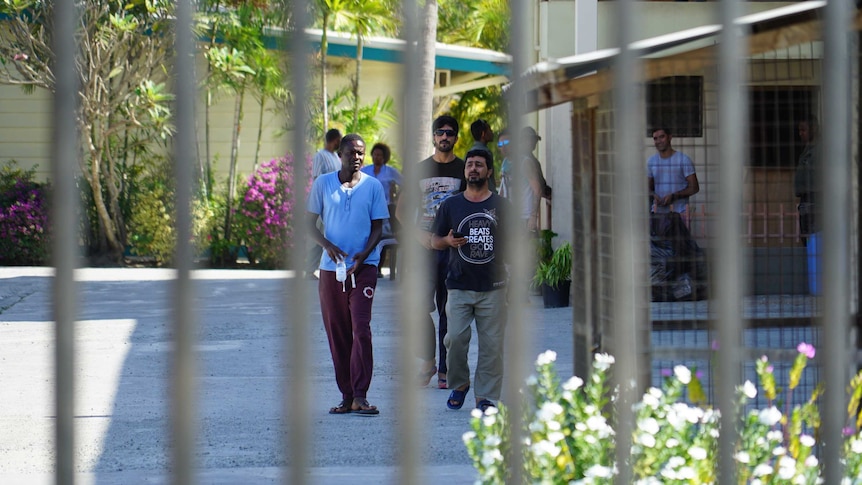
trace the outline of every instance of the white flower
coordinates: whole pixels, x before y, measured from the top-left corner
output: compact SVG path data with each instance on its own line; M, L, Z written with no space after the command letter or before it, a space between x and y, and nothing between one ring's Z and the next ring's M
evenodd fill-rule
M773 474L773 467L767 464L758 464L752 472L753 477L759 477Z
M499 436L495 435L492 435L487 437L484 441L484 446L490 448L498 447L502 442L502 440Z
M485 415L495 415L499 412L497 407L493 406L492 406L487 409L484 412Z
M757 391L756 387L750 380L746 380L742 387L742 391L745 396L750 399L754 399L757 395Z
M805 459L804 464L805 466L810 468L814 468L818 466L819 465L819 461L816 456L812 455L810 455Z
M564 411L562 406L555 402L549 401L542 404L541 408L537 411L536 416L540 421L546 422L554 420Z
M773 455L778 456L782 456L786 455L787 451L785 447L781 446L779 446L773 449Z
M792 458L788 456L782 456L778 461L778 475L781 479L785 480L789 480L795 476L796 472L796 461Z
M599 353L594 355L594 368L598 370L607 370L611 365L615 363L615 360L613 356L606 353Z
M583 437L583 440L587 443L592 445L597 443L598 442L597 438L593 435L587 435Z
M750 456L747 452L743 451L740 451L734 455L734 458L739 462L744 464L748 464L750 461Z
M812 436L804 434L800 436L800 444L801 444L806 447L811 448L815 447L815 440Z
M552 420L547 422L546 425L549 431L559 431L562 427L561 422Z
M654 448L656 444L656 441L654 436L650 434L640 434L639 437L639 442L644 446L648 448Z
M498 449L491 450L484 450L481 460L482 466L489 467L493 465L498 462L502 462L503 458L501 453Z
M783 433L779 430L772 430L768 432L766 436L766 440L773 442L782 442L783 440ZM762 444L764 443L759 443Z
M469 443L471 441L477 437L476 433L472 431L467 431L462 435L462 439L465 444Z
M680 444L678 440L674 438L671 438L666 441L666 447L671 448L677 447Z
M704 460L707 456L707 452L704 448L697 446L692 446L688 451L689 455L696 460Z
M638 427L645 432L651 435L654 435L658 433L660 429L658 421L654 418L650 417L645 419L638 423Z
M692 467L686 466L681 468L677 471L677 475L678 479L685 480L690 480L696 477L696 472Z
M477 408L471 411L471 416L474 418L481 418L483 415L482 411Z
M660 388L652 387L647 390L648 394L656 398L660 398L664 396L663 392Z
M674 367L674 373L677 379L683 384L689 384L691 380L691 371L686 367L682 365L678 365Z
M493 426L496 423L497 419L495 415L489 414L485 414L482 419L484 426L489 427Z
M534 433L538 433L544 431L545 427L545 426L542 422L536 421L532 421L529 425L528 427L530 431Z
M564 390L569 391L574 391L578 389L584 385L584 380L577 376L573 376L565 382L562 386Z
M536 362L536 366L543 366L555 362L557 354L554 350L548 350L538 356Z
M548 441L552 443L556 443L565 439L565 435L561 432L557 431L549 433L548 434Z
M763 424L767 426L772 426L776 424L781 420L782 414L774 405L768 408L760 411L758 417L759 421Z
M858 439L854 439L851 443L851 451L856 454L862 454L862 440Z
M613 468L607 467L597 464L595 464L585 471L585 477L590 478L610 478L613 473Z
M655 396L649 393L648 393L643 396L642 401L643 404L650 407L650 408L654 409L658 408L659 404L659 399Z
M536 456L548 455L554 458L558 456L561 451L561 449L549 441L543 440L536 443L532 446L533 452Z

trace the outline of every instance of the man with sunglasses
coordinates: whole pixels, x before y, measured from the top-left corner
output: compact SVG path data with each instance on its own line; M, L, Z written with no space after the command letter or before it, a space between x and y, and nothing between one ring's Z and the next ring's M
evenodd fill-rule
M434 154L421 162L415 167L423 177L420 181L421 200L416 222L421 230L419 238L424 248L431 252L429 259L433 262L429 272L431 280L431 306L425 329L425 344L420 354L423 361L417 379L421 386L427 386L434 374L438 375L438 388L447 389L446 349L443 342L448 326L446 311L447 293L445 282L448 269L448 251L438 251L431 247L432 227L438 211L444 200L465 190L467 186L465 175L465 161L454 154L453 150L458 138L459 124L455 118L444 114L433 121L432 128ZM398 202L396 209L396 217L403 225L406 215L402 206L403 196ZM439 319L438 336L434 335L434 323L429 314L436 307ZM439 348L439 359L435 365L435 353Z

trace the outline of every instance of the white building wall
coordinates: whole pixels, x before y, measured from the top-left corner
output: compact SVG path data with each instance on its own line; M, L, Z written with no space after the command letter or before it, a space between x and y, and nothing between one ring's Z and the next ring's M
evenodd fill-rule
M46 90L37 90L27 95L17 86L0 85L0 166L13 159L24 169L36 167L38 179L48 179L50 170L51 113L51 96ZM210 151L218 182L223 182L228 174L236 98L231 92L223 91L214 95L210 113ZM360 98L363 103L369 103L379 96L389 95L393 97L396 114L399 107L400 77L398 65L364 60L360 90ZM286 130L288 123L284 113L277 111L275 102L269 101L264 114L262 144L258 163L286 154L289 141ZM238 172L247 176L252 172L259 121L259 102L247 93L244 104L244 114L240 136ZM206 101L205 93L202 89L197 104L198 149L202 159L205 155ZM347 76L353 74L354 62L336 59L345 68L329 78L329 89L333 91L348 84ZM401 152L399 125L395 122L382 140L366 140L370 144L379 141L387 142L396 154ZM321 141L312 143L309 149L311 155L323 145ZM200 63L199 72L203 72L204 66Z

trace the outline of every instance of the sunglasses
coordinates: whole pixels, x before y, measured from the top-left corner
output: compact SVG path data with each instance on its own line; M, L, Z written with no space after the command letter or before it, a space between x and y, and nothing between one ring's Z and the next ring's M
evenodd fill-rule
M456 131L451 129L439 129L434 131L435 136L443 136L445 135L449 137L453 137L456 136Z
M511 140L506 139L506 140L499 141L497 145L499 146L497 147L501 147L509 145L510 141Z

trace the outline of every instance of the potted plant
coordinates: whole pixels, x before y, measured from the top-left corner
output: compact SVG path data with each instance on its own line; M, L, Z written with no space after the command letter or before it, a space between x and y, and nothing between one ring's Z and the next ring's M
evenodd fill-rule
M539 262L533 281L533 285L541 288L545 308L553 308L569 306L572 269L573 251L571 244L566 242L553 251L549 260Z

